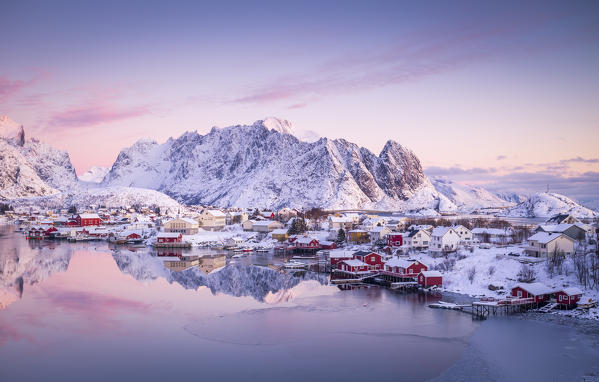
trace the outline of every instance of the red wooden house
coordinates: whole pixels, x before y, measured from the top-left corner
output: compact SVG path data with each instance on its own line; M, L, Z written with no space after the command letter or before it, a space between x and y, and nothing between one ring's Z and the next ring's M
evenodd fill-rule
M102 222L101 218L96 214L95 213L91 213L91 214L86 213L84 214L79 214L75 219L76 225L79 226L97 226L101 224Z
M347 273L360 274L365 274L370 273L370 266L362 261L355 259L350 259L348 260L344 260L340 261L337 265L337 269L343 271Z
M420 272L417 279L418 284L425 287L436 286L442 286L442 276L440 272L436 271L425 271Z
M309 249L311 250L320 248L320 244L318 240L314 238L302 236L297 238L294 242L295 248L300 249Z
M56 227L52 226L47 228L46 228L44 232L44 236L48 237L50 236L52 232L56 232L59 230Z
M329 258L332 268L336 268L336 265L342 261L345 260L353 259L353 253L349 251L341 250L343 249L337 249L339 250L334 250L329 252Z
M392 247L401 247L403 244L403 238L402 234L396 233L391 233L387 235L387 246Z
M180 233L164 232L160 232L157 236L157 242L160 243L181 243L182 241L182 234Z
M556 300L558 304L563 305L567 307L574 307L578 302L582 296L582 291L577 288L571 287L569 288L565 288L556 292L555 291Z
M518 284L512 288L511 293L513 297L524 298L533 298L535 302L542 302L548 300L553 292L553 290L541 283L535 282L537 283L522 283Z
M353 254L354 258L368 264L371 270L382 270L384 267L384 263L381 255L377 253L373 252L360 251Z
M337 247L337 243L336 243L332 241L320 241L320 245L321 249L329 250L338 248Z

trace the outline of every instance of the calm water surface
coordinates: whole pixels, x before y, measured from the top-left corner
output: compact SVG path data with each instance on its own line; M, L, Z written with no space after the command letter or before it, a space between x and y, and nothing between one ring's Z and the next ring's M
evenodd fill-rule
M330 285L322 275L308 274L297 277L250 264L264 265L282 260L273 255L255 255L208 276L197 270L173 272L163 267L160 259L148 249L110 249L106 243L27 242L22 235L5 228L0 235L0 380L163 380L200 378L204 380L289 380L414 381L493 380L562 381L581 380L581 375L599 372L599 354L596 331L515 318L480 322L463 313L430 309L425 305L441 297L416 294L401 294L374 287L346 291Z

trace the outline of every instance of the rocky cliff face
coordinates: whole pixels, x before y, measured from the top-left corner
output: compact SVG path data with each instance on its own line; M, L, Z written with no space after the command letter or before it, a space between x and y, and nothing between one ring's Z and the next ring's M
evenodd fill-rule
M271 119L257 121L251 125L214 128L206 135L190 132L161 144L148 140L142 140L121 152L102 184L109 185L144 187L158 190L186 203L247 207L310 207L315 206L329 208L386 208L406 210L438 207L439 195L423 172L419 161L415 154L393 141L388 141L379 156L344 139L333 140L324 138L312 143L301 141L291 134L289 122Z
M0 123L0 186L0 198L7 199L26 197L51 195L59 191L73 188L77 183L77 178L75 170L70 161L69 155L65 151L57 150L33 138L27 139L24 128L5 116L0 116Z

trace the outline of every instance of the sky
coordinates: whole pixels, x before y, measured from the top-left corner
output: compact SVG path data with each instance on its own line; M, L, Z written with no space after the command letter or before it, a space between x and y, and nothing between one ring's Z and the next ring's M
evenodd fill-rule
M193 129L205 134L213 126L248 124L271 115L291 121L298 136L345 138L378 153L390 138L413 150L419 157L427 174L514 192L557 191L599 208L599 50L599 1L513 1L491 2L469 1L304 1L298 2L276 1L50 1L5 0L0 3L0 112L23 124L28 133L68 152L79 174L95 165L110 166L122 148L148 136L160 142Z

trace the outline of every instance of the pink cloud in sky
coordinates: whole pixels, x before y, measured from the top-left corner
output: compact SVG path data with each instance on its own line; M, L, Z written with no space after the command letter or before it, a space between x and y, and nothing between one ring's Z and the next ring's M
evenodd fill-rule
M48 77L49 76L48 72L41 71L32 78L28 80L12 80L4 75L0 75L0 104L5 102L15 95L20 92L25 88L31 86L35 84L39 81Z
M114 122L147 115L152 113L150 106L146 105L119 106L108 100L100 100L98 101L77 105L56 113L51 116L47 122L47 127L54 128L88 127L106 123Z

